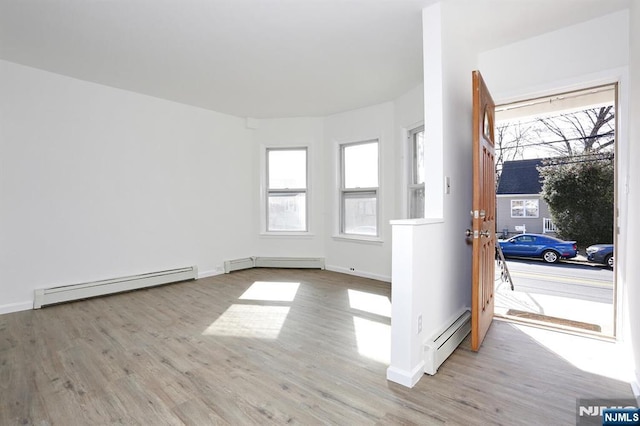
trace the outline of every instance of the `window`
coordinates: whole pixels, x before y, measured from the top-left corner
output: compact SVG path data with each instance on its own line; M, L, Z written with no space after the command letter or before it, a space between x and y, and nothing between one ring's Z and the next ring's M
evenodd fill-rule
M340 232L345 235L378 236L378 172L379 168L378 151L378 140L349 144L340 145L341 180L340 187Z
M539 218L539 199L528 199L526 200L511 200L511 218Z
M408 137L409 147L408 151L409 155L410 163L408 170L409 174L408 179L408 208L409 218L423 218L425 205L425 173L424 150L424 125L410 131Z
M307 222L307 204L308 200L307 175L307 148L296 148L294 149L267 149L267 210L267 232L304 232L308 231Z
M526 244L535 243L536 241L536 237L527 235L525 236L520 236L514 239L517 243Z

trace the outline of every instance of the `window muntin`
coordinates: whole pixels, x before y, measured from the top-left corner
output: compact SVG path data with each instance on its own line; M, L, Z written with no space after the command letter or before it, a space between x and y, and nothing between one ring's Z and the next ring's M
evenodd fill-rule
M425 167L424 148L424 125L410 131L408 136L409 148L409 156L410 160L408 182L408 213L409 218L423 218L425 206L425 175L426 171Z
M308 186L307 148L276 148L267 150L267 232L308 232L307 218Z
M341 180L340 185L340 234L373 237L379 236L378 225L378 207L379 165L378 140L357 143L340 145Z
M539 218L539 199L526 199L524 200L511 200L511 218Z

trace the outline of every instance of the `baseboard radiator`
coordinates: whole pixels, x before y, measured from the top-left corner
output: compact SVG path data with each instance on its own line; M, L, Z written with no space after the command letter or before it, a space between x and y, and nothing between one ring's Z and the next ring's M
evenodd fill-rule
M425 344L424 350L425 366L424 370L426 374L434 375L439 367L451 354L459 345L469 333L471 329L471 315L469 311L466 311L461 315L449 326L443 331L437 334Z
M257 267L266 268L302 268L325 269L325 262L324 258L306 258L284 257L249 257L226 261L224 263L225 273L245 269Z
M253 268L255 265L255 257L244 258L236 259L224 262L224 267L225 273L229 273L234 271Z
M197 279L197 266L148 273L112 279L54 287L43 289L36 289L34 292L34 309L38 309L44 306L54 304L133 290L176 282Z
M255 267L276 268L301 268L324 269L325 265L324 258L304 258L282 257L255 257Z

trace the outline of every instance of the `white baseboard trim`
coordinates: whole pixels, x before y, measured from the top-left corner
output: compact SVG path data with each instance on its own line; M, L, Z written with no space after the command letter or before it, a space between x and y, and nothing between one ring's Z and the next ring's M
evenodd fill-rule
M424 374L424 362L420 362L419 364L410 371L402 370L392 366L388 367L387 372L387 380L392 381L399 384L410 388L414 387Z
M220 270L211 270L207 271L199 271L198 276L197 274L197 279L205 278L215 276L224 274L224 271Z
M353 271L348 268L332 265L326 265L325 269L330 271L352 275L364 278L368 278L389 283L391 282L391 277L367 272L359 271Z
M22 302L2 305L0 305L0 314L4 314L16 312L33 309L33 301Z

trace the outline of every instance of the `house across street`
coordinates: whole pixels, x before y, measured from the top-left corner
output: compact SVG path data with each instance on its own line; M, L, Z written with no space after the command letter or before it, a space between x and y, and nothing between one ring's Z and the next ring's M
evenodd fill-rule
M504 161L497 191L496 231L502 238L526 232L530 233L555 235L555 227L552 221L547 203L542 199L541 192L542 185L537 167L541 165L542 159L526 159L528 160Z

